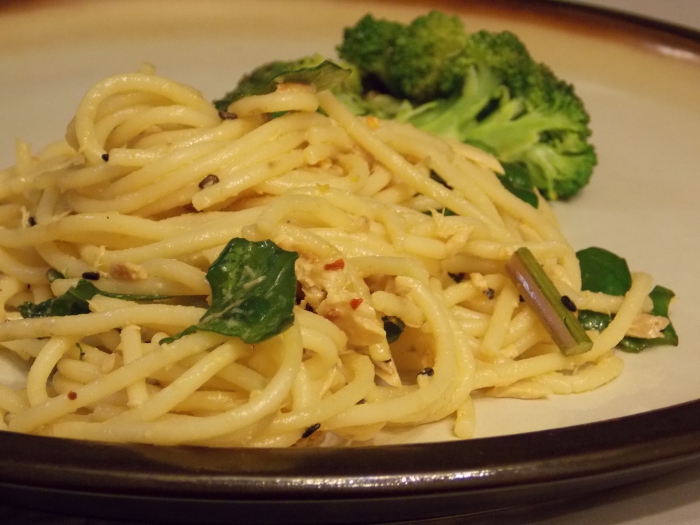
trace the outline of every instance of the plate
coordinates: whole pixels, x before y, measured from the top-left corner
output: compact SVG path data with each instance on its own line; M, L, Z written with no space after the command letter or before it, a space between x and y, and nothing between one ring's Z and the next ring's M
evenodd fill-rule
M512 30L524 40L533 55L575 85L589 110L600 162L591 184L572 201L555 205L563 230L576 248L599 245L626 257L632 269L648 272L679 295L671 313L681 338L680 347L650 349L638 355L624 355L626 368L619 379L594 392L539 401L478 400L476 440L415 444L446 438L439 427L389 438L386 447L312 450L217 450L96 444L0 433L0 500L58 512L144 521L222 523L235 519L259 523L332 523L401 522L478 514L600 490L666 471L700 457L700 384L694 372L700 368L698 309L691 301L700 295L696 234L699 222L700 108L696 98L700 83L700 33L626 15L546 1L420 1L260 0L256 2L208 0L41 1L3 3L0 15L0 165L11 165L15 136L41 146L61 135L80 99L91 84L111 73L136 70L144 60L155 64L160 74L195 86L212 99L230 89L241 74L267 60L293 58L316 52L332 55L344 29L366 13L406 21L435 7L463 15L467 29ZM6 365L0 381L17 381Z

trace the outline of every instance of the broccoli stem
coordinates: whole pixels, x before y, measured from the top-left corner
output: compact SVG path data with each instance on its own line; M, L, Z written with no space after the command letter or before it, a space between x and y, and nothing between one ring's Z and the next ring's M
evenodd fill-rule
M562 297L529 249L523 247L518 249L506 264L506 271L520 292L524 300L534 311L557 345L565 356L571 356L583 353L591 349L593 343L572 311L568 309L562 301Z

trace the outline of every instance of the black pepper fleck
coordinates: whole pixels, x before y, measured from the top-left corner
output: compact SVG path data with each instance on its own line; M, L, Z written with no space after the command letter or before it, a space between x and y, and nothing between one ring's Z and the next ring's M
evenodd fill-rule
M306 438L310 437L313 433L320 429L321 425L320 423L315 423L315 424L307 428L303 433L301 437Z
M238 118L238 115L234 113L226 111L219 111L218 113L219 117L223 120L233 120Z
M572 312L576 312L577 308L575 304L571 298L565 295L561 296L561 301L565 308Z
M432 377L434 374L434 369L431 367L426 367L419 372L418 375L425 375L429 377Z
M487 288L487 289L483 291L483 293L487 298L491 300L492 299L495 297L495 291L491 288Z
M100 276L99 272L93 271L90 271L82 273L82 278L89 280L99 280Z
M32 227L36 225L37 224L36 219L32 216L30 216L27 221L29 226Z
M105 162L109 161L109 154L107 153L103 154L102 153L101 157Z
M220 180L217 175L213 174L209 174L201 180L198 184L199 188L203 189L218 183Z

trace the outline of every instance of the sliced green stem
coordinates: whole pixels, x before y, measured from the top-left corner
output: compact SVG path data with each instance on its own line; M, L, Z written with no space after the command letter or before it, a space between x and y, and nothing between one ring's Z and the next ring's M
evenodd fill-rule
M526 303L532 308L563 354L569 356L580 354L590 350L592 346L592 341L573 312L566 307L562 301L562 297L529 249L525 248L518 248L506 265L506 271L520 292Z

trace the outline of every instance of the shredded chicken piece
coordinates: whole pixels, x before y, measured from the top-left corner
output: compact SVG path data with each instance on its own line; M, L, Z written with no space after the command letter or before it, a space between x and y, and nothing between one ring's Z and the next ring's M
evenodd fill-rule
M325 317L333 322L360 346L365 346L383 341L385 337L383 325L377 313L371 305L371 300L364 301L353 309L351 302L365 295L369 295L365 285L363 289L360 277L354 279L347 267L339 268L335 261L313 261L301 256L296 263L296 276L301 285L307 304L313 308L316 313Z
M635 318L626 333L626 336L650 339L662 337L663 335L662 331L669 325L669 319L665 317L652 315L645 313L640 313Z

